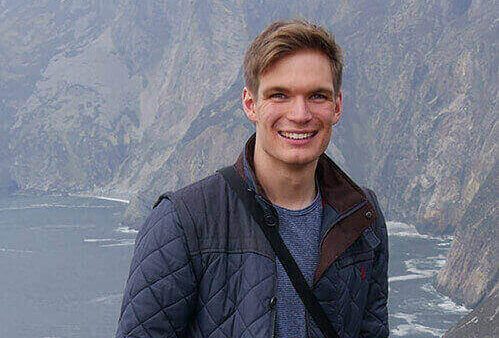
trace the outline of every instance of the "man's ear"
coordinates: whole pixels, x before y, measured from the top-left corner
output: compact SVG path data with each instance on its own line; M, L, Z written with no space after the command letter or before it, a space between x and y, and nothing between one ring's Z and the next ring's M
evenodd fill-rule
M333 113L333 125L337 124L341 116L343 109L342 95L342 91L340 89L340 91L338 94L335 99L335 105Z
M249 90L247 87L244 87L242 94L242 101L243 109L247 117L251 122L255 123L257 119L255 111L255 108L256 100L253 95Z

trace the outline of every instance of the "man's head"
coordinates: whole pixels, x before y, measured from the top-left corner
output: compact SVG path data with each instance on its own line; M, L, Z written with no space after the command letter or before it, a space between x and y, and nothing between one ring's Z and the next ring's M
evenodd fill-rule
M246 53L244 67L246 86L243 91L243 107L247 116L256 126L257 141L255 150L275 164L282 164L303 166L314 163L326 149L329 143L332 131L332 125L336 124L340 118L342 105L341 80L343 64L341 50L329 33L322 28L304 21L293 20L276 22L267 27L253 42Z

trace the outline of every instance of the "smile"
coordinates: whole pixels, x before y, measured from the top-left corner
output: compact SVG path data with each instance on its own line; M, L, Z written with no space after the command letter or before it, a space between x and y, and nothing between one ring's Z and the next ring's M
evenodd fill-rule
M302 140L311 138L317 134L317 131L304 133L297 133L280 131L278 133L283 137L288 139L297 140Z

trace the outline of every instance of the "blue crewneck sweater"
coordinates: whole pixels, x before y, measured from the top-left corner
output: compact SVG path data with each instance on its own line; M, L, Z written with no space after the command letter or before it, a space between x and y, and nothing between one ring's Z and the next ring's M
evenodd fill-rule
M312 204L305 208L300 210L291 210L274 205L279 217L279 232L285 243L306 279L311 286L316 266L318 262L319 254L320 231L322 218L322 202L319 190ZM305 322L305 308L289 279L281 263L277 261L277 335L279 338L290 337L305 337L306 333Z

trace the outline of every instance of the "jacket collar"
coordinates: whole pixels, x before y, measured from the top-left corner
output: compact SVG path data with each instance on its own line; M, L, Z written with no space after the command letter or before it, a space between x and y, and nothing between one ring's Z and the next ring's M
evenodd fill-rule
M339 214L335 222L326 227L321 243L319 262L314 279L319 279L323 272L348 248L377 217L374 206L369 202L363 190L323 152L318 161L316 174L319 184L323 202L334 209ZM253 156L256 138L255 132L248 140L243 150L239 156L234 166L247 185L264 198L268 199L254 172Z

